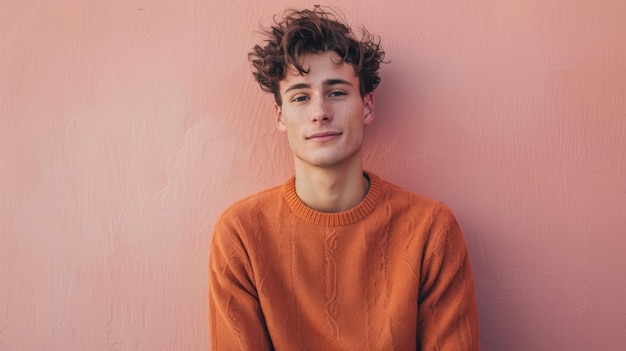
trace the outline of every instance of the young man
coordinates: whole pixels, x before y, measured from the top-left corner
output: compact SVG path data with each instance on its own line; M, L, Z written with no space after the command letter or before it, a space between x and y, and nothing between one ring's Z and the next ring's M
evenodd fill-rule
M275 94L274 108L277 128L286 134L294 156L295 176L283 184L239 201L225 211L216 225L210 252L209 288L211 350L479 350L478 316L471 268L463 235L451 211L440 203L396 187L362 168L362 148L364 130L375 118L374 90L379 82L378 69L385 53L369 34L364 33L362 41L355 39L349 27L318 7L311 10L287 12L285 17L268 31L265 46L256 46L250 55L255 77L263 89Z

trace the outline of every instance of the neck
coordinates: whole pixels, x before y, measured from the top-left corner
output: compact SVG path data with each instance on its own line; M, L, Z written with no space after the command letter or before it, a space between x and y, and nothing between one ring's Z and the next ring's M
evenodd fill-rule
M322 212L333 213L345 211L357 206L367 193L369 186L369 181L364 175L362 167L359 163L359 167L347 167L339 169L335 168L330 169L326 168L308 168L304 169L296 166L296 178L295 185L297 194L304 204L313 209Z

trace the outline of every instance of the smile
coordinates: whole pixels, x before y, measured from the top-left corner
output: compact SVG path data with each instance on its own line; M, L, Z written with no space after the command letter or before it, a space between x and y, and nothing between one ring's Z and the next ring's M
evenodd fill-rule
M331 131L327 131L329 132L321 132L313 134L305 138L308 140L316 141L321 142L331 140L341 136L342 132Z

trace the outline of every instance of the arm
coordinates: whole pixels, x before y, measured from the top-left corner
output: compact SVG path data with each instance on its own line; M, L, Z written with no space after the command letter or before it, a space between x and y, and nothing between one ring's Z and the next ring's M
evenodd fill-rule
M213 237L209 255L209 318L211 347L211 351L226 350L272 350L271 342L252 277L252 269L246 253L242 244L233 234L224 229L224 225L220 222L216 227Z
M442 206L442 210L434 215L431 237L426 245L425 257L422 267L422 276L420 284L418 319L418 341L423 351L479 351L479 331L478 312L471 268L465 241L459 225L449 209Z

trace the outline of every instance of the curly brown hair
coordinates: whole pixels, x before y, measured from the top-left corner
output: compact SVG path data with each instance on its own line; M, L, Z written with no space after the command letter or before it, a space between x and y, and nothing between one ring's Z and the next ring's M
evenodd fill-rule
M308 74L307 70L302 67L303 55L333 51L340 57L339 63L345 62L353 66L359 78L360 92L362 96L373 91L378 85L381 79L378 72L380 63L384 63L383 59L385 54L380 44L380 38L372 35L367 30L362 29L362 40L355 39L353 32L345 22L339 19L335 12L327 11L316 5L312 10L286 10L280 22L274 15L274 25L262 32L267 38L264 42L265 46L256 45L248 55L253 67L253 75L263 90L273 94L276 102L280 106L282 102L279 89L279 82L284 78L288 67L294 67L301 75Z

